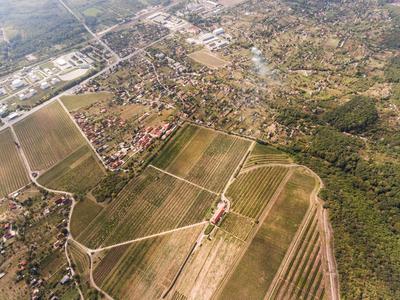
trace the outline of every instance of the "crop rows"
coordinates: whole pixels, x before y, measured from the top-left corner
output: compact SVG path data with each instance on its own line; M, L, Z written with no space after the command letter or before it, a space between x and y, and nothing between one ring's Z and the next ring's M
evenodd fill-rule
M76 267L76 271L82 276L86 274L89 270L90 266L90 262L89 257L86 253L82 252L73 242L69 242L68 245L68 250L71 255L71 257Z
M86 244L90 247L97 247L101 245L109 245L165 231L199 222L203 220L208 210L215 200L215 195L152 168L148 168L141 176L131 181L114 200L107 209L103 210L78 237L81 242Z
M120 251L118 247L111 249L94 271L94 280L98 284L112 296L118 298L123 299L127 296L139 299L152 299L159 298L166 287L170 285L178 270L187 255L202 227L197 227L170 234L133 243Z
M85 143L84 139L69 116L58 102L54 102L53 104L45 106L38 111L30 115L15 125L15 130L18 137L24 150L30 165L33 170L42 170L47 169L66 157Z
M291 161L286 154L261 154L259 155L251 155L246 161L243 167L244 170L254 166L260 165L275 164L287 164L291 163Z
M322 299L322 294L324 289L323 278L323 269L321 256L320 239L320 234L318 228L317 210L315 208L314 214L307 225L306 229L302 236L300 241L295 250L295 255L291 260L283 276L280 280L278 285L272 298L275 299Z
M190 181L214 191L221 192L236 168L245 154L249 146L249 142L245 140L224 135L219 135L206 150L198 162L193 167L186 178Z
M238 214L236 214L232 212L227 215L224 219L220 227L234 236L242 240L246 240L249 234L253 227L254 223L255 222L251 219Z
M241 214L255 219L261 212L273 195L287 173L289 168L279 167L263 167L246 172L239 175L234 183L230 187L227 192L227 196L232 200L232 209Z
M217 192L221 192L240 161L244 156L250 144L249 141L212 130L189 125L178 132L176 137L165 147L158 158L154 161L154 165L176 175L206 188Z
M0 172L0 197L5 196L14 191L28 184L30 180L29 179L28 175L13 139L10 129L6 129L0 133L0 157L2 158Z

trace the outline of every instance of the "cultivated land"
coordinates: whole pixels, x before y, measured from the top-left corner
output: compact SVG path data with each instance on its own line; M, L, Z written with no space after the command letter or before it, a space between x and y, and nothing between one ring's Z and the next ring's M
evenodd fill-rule
M253 239L233 272L226 283L220 295L222 299L263 299L266 294L283 259L310 205L310 197L317 184L313 176L306 174L303 169L297 169L290 178L285 188L279 196L264 220L260 225Z
M92 248L119 243L193 224L204 220L211 206L216 200L216 195L194 185L149 167L138 177L129 182L107 208L103 210L77 238L82 243Z
M265 207L273 196L287 174L289 169L285 167L260 167L241 173L233 183L228 190L226 196L231 199L233 211L245 216L252 218L257 218L262 212Z
M68 191L75 194L84 195L97 184L105 174L105 170L89 146L83 145L55 166L39 177L38 182L42 185L55 190Z
M199 50L199 51L189 54L188 56L195 61L208 67L212 69L217 69L226 66L229 62L222 59L218 57L214 54L206 50Z
M269 164L284 164L293 163L289 156L273 147L257 143L256 145L247 159L242 169L252 168L251 167L260 165Z
M72 236L78 236L92 221L98 214L102 211L103 207L95 202L87 198L82 199L84 200L79 201L76 205L71 218L71 224L70 228Z
M191 125L187 125L175 136L173 141L166 146L155 160L154 165L171 173L216 192L221 192L249 148L250 142L244 139L224 134L219 133L213 130Z
M65 106L70 112L75 111L79 109L87 107L96 102L101 101L111 100L114 94L106 92L102 92L100 93L93 93L74 95L63 96L60 98L61 100Z
M88 291L90 288L90 258L88 254L83 251L80 247L73 242L69 241L68 246L68 250L71 260L74 264L76 270L79 275L80 279L79 281L79 285L84 295L88 298Z
M195 227L134 243L130 245L117 247L100 254L100 262L96 264L93 274L94 281L109 294L118 299L157 299L161 298L164 292L171 286L176 275L189 254L203 226L200 225Z
M251 147L249 141L193 125L184 125L161 151L160 155L137 177L131 180L110 204L101 206L88 199L78 202L72 215L71 234L93 258L91 273L96 287L115 299L154 299L164 297L168 299L208 299L212 298L231 299L241 298L262 299L266 296L277 299L286 292L284 296L322 299L325 295L327 267L323 244L317 225L321 218L316 212L320 207L314 200L319 183L308 169L292 164L286 155L269 146L256 144ZM209 233L205 233L206 219L211 217L212 208L220 197L230 200L229 211L220 224ZM214 181L203 181L201 176L195 177L189 176L195 168L203 170L202 175L216 174L226 183L217 185ZM249 166L248 161L260 154L269 159ZM231 147L243 142L234 153L242 153L235 156L231 154ZM210 186L217 191L227 191L221 195L209 190ZM223 165L225 174L217 170ZM210 172L209 164L217 165ZM286 162L281 163L283 155ZM238 169L243 164L246 168ZM87 289L83 283L82 290ZM278 155L274 160L270 157Z
M12 133L10 129L6 129L0 132L0 157L2 158L0 172L0 197L5 196L14 191L26 185L30 182L29 177L26 170L13 138Z
M58 102L54 102L44 107L30 115L14 125L15 131L29 162L31 169L38 171L45 170L53 166L72 153L80 147L85 144L85 141L68 114Z
M232 266L240 252L241 249L245 246L244 242L220 230L218 230L211 240L204 241L202 247L198 248L189 261L178 281L174 290L170 292L169 299L211 299L213 295L228 271Z
M277 280L270 290L271 299L322 299L326 297L325 282L323 256L323 250L321 247L320 221L317 214L321 212L319 208L313 208L307 221L304 225L304 229L293 249L294 254L290 257L279 275Z

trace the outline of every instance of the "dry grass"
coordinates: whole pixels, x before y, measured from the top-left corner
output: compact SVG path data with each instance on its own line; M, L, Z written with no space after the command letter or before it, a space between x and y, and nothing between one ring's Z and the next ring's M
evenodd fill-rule
M225 66L229 64L229 62L222 59L218 57L214 54L208 51L203 49L192 53L187 56L191 58L191 59L212 69L217 69Z

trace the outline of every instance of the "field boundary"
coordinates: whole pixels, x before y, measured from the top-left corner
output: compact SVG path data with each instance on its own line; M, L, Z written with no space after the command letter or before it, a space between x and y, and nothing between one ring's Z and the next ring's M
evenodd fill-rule
M175 178L181 181L185 182L198 188L213 194L216 195L220 195L219 193L212 191L206 188L192 182L188 180L173 174L166 171L155 166L151 164L149 164L148 167L151 167L159 171Z
M251 231L248 236L248 240L242 250L237 257L229 269L226 275L217 288L212 297L212 299L217 299L221 292L223 288L231 277L242 258L245 254L253 239L274 206L281 193L294 172L292 167L282 180L268 203L265 207L263 211L258 219L258 223Z
M92 144L79 126L74 119L64 104L60 98L56 98L58 99L56 100L61 106L73 123L83 137L86 142L91 149L94 153L105 169L107 169L107 167L100 155L97 152Z
M180 227L166 231L161 232L156 234L146 236L135 239L104 247L93 249L87 248L88 251L93 254L99 252L121 246L145 240L152 238L169 234L175 232L206 224L209 221L201 221L203 222L196 223L189 225L181 227Z

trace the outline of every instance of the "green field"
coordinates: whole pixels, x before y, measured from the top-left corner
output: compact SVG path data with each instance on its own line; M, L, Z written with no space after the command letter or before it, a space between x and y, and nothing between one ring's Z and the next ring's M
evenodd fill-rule
M81 195L85 194L96 185L97 185L105 174L105 170L89 146L84 145L39 177L38 182L44 186L56 190L66 191Z
M113 94L106 92L101 92L99 93L94 93L75 95L62 96L60 99L68 110L69 111L75 111L81 108L87 107L88 106L99 101L103 101L112 99L113 95Z
M86 143L83 137L67 113L57 101L44 107L23 119L14 125L15 130L24 151L26 155L32 170L38 171L45 170L53 166L68 156Z
M289 168L283 167L261 167L240 174L229 188L226 195L231 201L232 205L232 209L236 212L248 217L257 218L273 196L278 188L281 184L289 170Z
M126 246L120 246L107 251L106 255L102 258L101 263L97 265L92 276L97 284L113 297L117 299L159 299L165 290L170 286L175 275L189 253L193 245L203 226L199 226L188 229L158 237L136 242Z
M72 236L76 237L90 224L101 211L103 208L102 206L89 199L85 198L77 203L73 211L72 218L70 224L70 228Z
M216 196L195 186L149 167L138 177L130 181L107 208L100 213L95 219L77 238L82 243L92 248L98 247L101 245L109 245L169 230L203 221L215 200Z
M0 155L1 159L0 176L0 198L7 195L12 192L28 184L30 180L21 157L19 154L16 146L10 129L6 129L0 132Z
M289 180L286 186L257 232L249 247L240 261L224 288L221 294L221 299L263 299L281 263L292 240L302 221L310 203L310 195L316 184L315 179L301 170L296 170Z
M154 160L153 164L175 175L179 176L199 185L216 192L221 192L225 186L241 160L244 156L250 145L249 141L208 129L191 125L187 125L177 134L161 152L159 156Z

